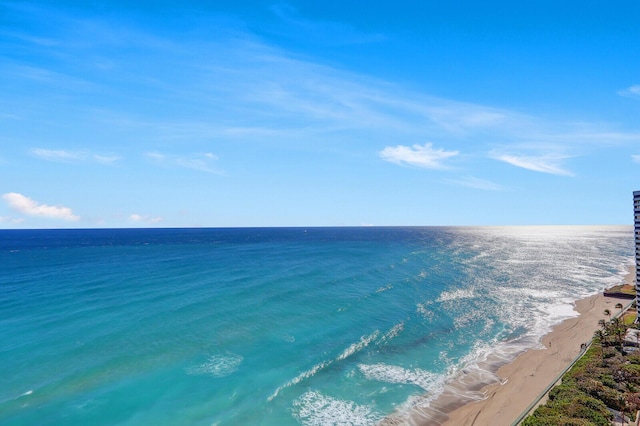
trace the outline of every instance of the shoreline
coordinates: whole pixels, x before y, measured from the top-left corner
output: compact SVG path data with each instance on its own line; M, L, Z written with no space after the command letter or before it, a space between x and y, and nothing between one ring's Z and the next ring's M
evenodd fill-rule
M603 312L608 309L615 315L618 311L614 308L617 303L628 304L628 300L605 296L601 293L576 301L574 309L579 313L578 317L567 319L553 328L551 332L544 336L541 341L543 348L536 348L525 351L509 363L500 367L496 373L504 382L483 387L486 398L480 401L468 403L447 413L448 419L441 424L445 426L469 426L510 425L579 354L583 343L588 343L599 326L598 321L606 318ZM635 279L635 269L630 267L623 283L633 284ZM434 423L418 423L424 425Z
M608 308L614 316L618 311L615 307L616 303L628 304L629 300L606 296L601 292L574 302L574 310L578 312L578 316L559 323L532 348L525 350L509 361L496 355L484 361L480 371L464 372L458 381L463 382L461 386L455 382L446 385L444 392L428 403L422 398L418 398L410 409L407 417L391 415L381 422L379 426L388 426L406 424L417 426L492 426L511 425L581 352L581 345L590 342L595 331L599 328L598 321L606 318L603 311ZM635 280L635 267L630 265L622 283L634 285ZM472 383L464 383L466 379ZM543 397L541 404L547 399Z
M522 353L511 362L500 367L496 373L504 382L487 386L483 389L487 399L466 404L449 412L443 426L466 425L480 426L485 425L510 425L580 353L582 344L590 341L594 333L598 328L598 320L606 318L603 312L605 308L615 312L614 306L621 300L599 294L576 301L575 310L581 315L568 319L558 325L549 333L542 338L543 349L530 349Z

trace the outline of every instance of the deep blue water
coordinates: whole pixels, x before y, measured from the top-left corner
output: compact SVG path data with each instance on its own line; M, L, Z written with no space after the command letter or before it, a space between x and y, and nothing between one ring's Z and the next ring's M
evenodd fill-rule
M269 425L374 424L390 413L404 413L413 404L427 405L450 381L498 380L482 368L488 356L507 361L527 347L538 346L540 337L558 322L575 315L571 303L621 281L633 259L632 227L599 227L394 228L139 229L67 230L0 230L0 424L15 425L150 425Z

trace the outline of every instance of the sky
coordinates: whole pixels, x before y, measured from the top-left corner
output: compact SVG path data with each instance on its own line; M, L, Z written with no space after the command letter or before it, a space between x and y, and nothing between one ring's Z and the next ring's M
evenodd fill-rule
M483 1L288 1L59 1L0 0L0 228L339 226L432 226L632 224L632 192L640 187L640 1Z

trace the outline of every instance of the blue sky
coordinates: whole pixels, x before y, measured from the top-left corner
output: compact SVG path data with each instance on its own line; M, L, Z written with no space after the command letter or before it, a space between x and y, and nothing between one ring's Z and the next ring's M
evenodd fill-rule
M640 3L633 1L605 2L447 2L383 1L379 2L147 1L0 1L0 228L106 227L444 225L631 224L633 191L640 188Z

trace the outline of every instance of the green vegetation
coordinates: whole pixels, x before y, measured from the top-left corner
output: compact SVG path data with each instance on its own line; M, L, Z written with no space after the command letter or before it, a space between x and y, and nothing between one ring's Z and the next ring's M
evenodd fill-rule
M563 425L572 426L595 425L610 426L613 416L607 407L617 410L631 417L640 409L640 353L626 354L624 350L624 337L629 327L635 320L635 315L631 315L630 320L627 316L599 322L601 329L595 333L593 343L582 358L562 377L562 383L551 390L547 403L537 408L522 424L526 426L542 426ZM604 314L609 316L610 312Z

